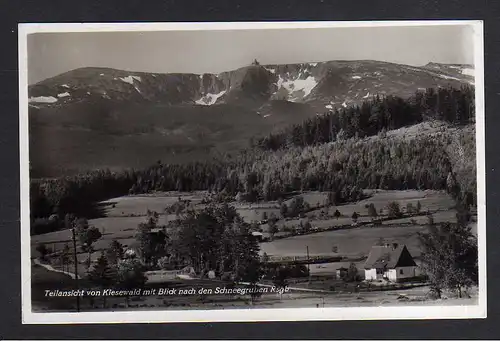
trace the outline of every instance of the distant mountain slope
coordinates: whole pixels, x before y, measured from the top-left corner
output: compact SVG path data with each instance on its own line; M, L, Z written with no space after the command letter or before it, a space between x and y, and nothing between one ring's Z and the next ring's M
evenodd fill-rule
M329 110L358 104L379 94L407 97L420 89L450 85L456 87L473 82L472 72L468 66L429 64L423 68L376 61L332 61L326 62L278 65L254 65L218 74L168 74L133 72L103 68L83 68L74 70L29 86L30 147L33 176L53 176L97 168L141 167L159 159L174 162L211 157L209 152L231 150L246 146L250 137L259 137Z
M418 67L375 61L329 61L331 62L278 65L254 65L218 74L161 74L123 71L106 68L83 68L74 70L43 81L29 87L30 103L34 106L58 106L73 102L90 101L100 98L122 101L146 101L174 105L179 104L208 105L237 102L241 104L256 106L270 100L283 100L327 106L345 106L379 94L391 94L404 97L412 94L419 88L436 87L450 84L458 87L462 83L473 83L473 67L466 65L451 65L430 63L423 67Z
M473 65L463 64L449 64L433 63L429 63L423 67L423 68L438 74L442 77L452 79L454 78L460 80L467 80L472 83L474 82L474 78L475 72Z

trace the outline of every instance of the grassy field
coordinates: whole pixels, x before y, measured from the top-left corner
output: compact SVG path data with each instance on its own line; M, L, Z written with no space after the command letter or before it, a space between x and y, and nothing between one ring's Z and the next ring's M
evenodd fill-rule
M410 250L417 257L419 253L416 236L417 232L425 231L427 219L424 215L412 218L417 225L404 225L410 223L410 218L384 221L383 224L390 224L390 227L367 228L363 227L346 230L320 232L307 235L290 237L261 244L261 251L271 255L305 255L307 245L311 255L332 254L332 247L337 245L339 254L351 257L365 256L372 245L382 238L391 241L407 244ZM423 212L431 211L435 222L455 220L455 212L453 208L453 201L446 193L434 191L378 191L366 191L370 197L359 202L331 207L323 207L328 193L308 192L301 194L306 202L313 208L319 204L320 208L310 211L306 217L316 229L329 229L352 224L351 213L356 212L360 215L359 222L369 222L366 205L373 203L380 215L387 214L386 207L392 201L397 201L403 210L408 202L416 206L419 201ZM92 254L93 259L97 258L102 250L105 250L113 239L117 239L123 244L129 246L133 244L137 226L146 219L147 210L160 212L160 225L176 218L174 215L164 215L165 208L177 201L179 197L185 200L190 200L200 208L204 192L186 193L169 192L149 195L119 197L106 201L106 217L90 220L89 223L100 229L104 236L94 244L96 252ZM239 203L232 203L246 222L262 221L265 212L269 216L273 214L279 217L279 205L275 202L266 202L253 204ZM38 256L35 250L37 243L44 243L55 251L71 243L71 233L68 229L40 235L32 236L32 257ZM282 230L285 225L291 228L299 226L301 219L280 219L277 224ZM335 220L332 213L338 208L343 216ZM88 256L82 253L79 257L82 261ZM266 233L267 224L261 226ZM327 215L321 215L322 209Z
M108 204L106 214L107 217L120 217L141 216L145 216L148 210L155 211L163 214L166 207L173 204L178 201L179 196L184 200L189 200L193 202L193 204L199 204L203 198L204 192L192 193L178 193L174 192L166 193L160 193L149 195L143 195L125 196L108 200L103 202Z
M413 256L419 256L420 252L417 236L417 232L423 232L428 228L425 226L407 226L403 227L381 227L377 228L363 227L352 229L333 231L329 231L291 237L261 244L261 252L265 252L269 255L288 256L304 256L308 247L310 256L321 255L341 255L353 258L365 256L368 254L372 246L376 244L381 237L388 243L396 242L402 244L406 244ZM332 252L333 245L338 248L337 253Z

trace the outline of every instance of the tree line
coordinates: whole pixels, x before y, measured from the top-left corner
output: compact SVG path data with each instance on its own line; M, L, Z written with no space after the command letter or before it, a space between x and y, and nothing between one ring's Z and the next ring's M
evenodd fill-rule
M267 150L275 150L292 146L303 146L315 145L353 137L363 137L376 135L381 132L392 130L430 120L438 120L460 125L465 125L475 121L474 87L465 85L458 89L450 87L446 88L428 88L425 92L421 91L416 92L412 97L405 99L395 96L383 96L377 95L373 100L365 101L359 105L334 110L325 115L320 115L305 121L301 124L296 124L277 133L272 133L268 136L255 141L253 146Z

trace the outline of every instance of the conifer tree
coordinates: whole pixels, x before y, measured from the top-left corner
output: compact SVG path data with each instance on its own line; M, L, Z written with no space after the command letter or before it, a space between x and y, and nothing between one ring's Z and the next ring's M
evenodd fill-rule
M107 259L102 253L93 267L88 273L87 277L89 281L101 289L108 288L117 282L118 277L117 276L116 268L109 265ZM106 304L105 296L103 296L103 309Z

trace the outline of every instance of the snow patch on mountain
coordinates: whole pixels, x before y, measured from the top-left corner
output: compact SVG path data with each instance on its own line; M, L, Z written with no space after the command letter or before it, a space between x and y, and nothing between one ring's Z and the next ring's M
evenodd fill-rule
M446 79L456 80L458 81L462 81L458 78L442 74L439 74L439 77Z
M124 82L128 83L132 85L134 84L134 80L137 81L141 82L141 77L135 76L129 76L125 77L120 77L120 79Z
M333 109L333 107L330 103L329 105L325 105L325 108L328 109Z
M318 63L316 62L312 63L309 63L309 65L311 65L313 67L317 66Z
M462 70L461 71L462 74L474 77L475 76L475 72L474 72L475 70L471 68L466 68Z
M360 79L363 77L359 76L355 75L357 76L352 76L352 79Z
M28 101L30 102L28 103L54 103L58 101L57 98L56 98L52 96L40 96L36 97L30 97Z
M212 105L216 103L217 99L224 95L226 92L226 90L224 90L216 94L213 94L209 93L205 95L201 98L199 100L195 101L196 104L203 105Z
M65 93L61 93L56 96L60 98L61 98L70 96L71 95L67 92L63 92Z
M265 68L266 70L274 74L276 73L276 70L274 69L269 68Z
M282 87L288 91L291 95L289 99L291 101L295 101L301 98L308 96L317 84L316 79L312 76L310 76L305 79L285 80L279 74L278 84L277 82L278 89L281 89ZM297 96L297 94L293 94L298 91L303 91L303 96Z
M67 84L62 84L61 86L65 88L69 88L71 87Z
M370 95L369 91L365 96L363 96L364 99L368 98Z
M345 109L347 106L347 104L345 100L342 104L342 105Z

